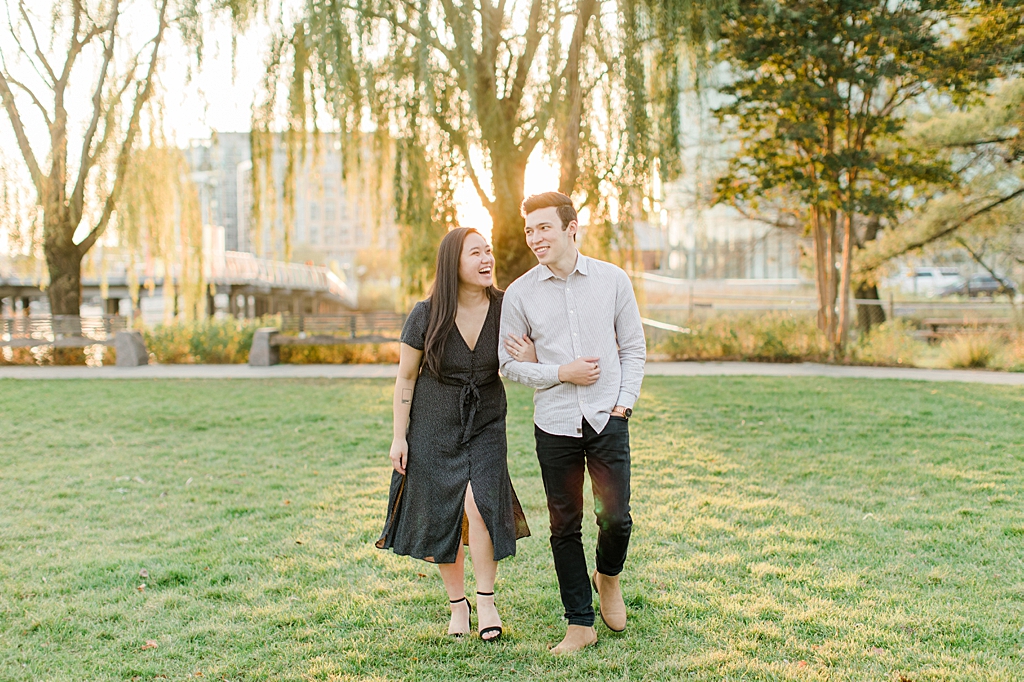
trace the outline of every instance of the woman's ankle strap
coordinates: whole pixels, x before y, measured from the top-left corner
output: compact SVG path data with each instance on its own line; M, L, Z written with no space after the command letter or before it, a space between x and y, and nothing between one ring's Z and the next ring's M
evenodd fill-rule
M478 591L476 594L479 596L494 596L494 592L493 591L489 592L482 592Z
M465 595L462 598L454 600L450 600L450 604L456 604L465 601L469 602L468 601Z

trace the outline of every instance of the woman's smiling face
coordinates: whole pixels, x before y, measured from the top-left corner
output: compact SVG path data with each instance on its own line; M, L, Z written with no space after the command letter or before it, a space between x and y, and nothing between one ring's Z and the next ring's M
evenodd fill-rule
M473 286L488 287L493 285L494 258L490 246L479 233L469 233L465 238L460 259L459 278L460 284Z

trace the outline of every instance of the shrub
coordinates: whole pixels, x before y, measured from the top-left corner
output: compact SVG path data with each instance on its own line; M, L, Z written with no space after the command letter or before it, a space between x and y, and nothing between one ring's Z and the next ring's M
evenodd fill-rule
M254 332L259 326L265 326L266 321L254 320L244 321L228 318L222 320L208 319L159 325L143 331L147 348L157 362L163 364L239 364L247 362Z
M898 365L913 366L925 344L913 337L914 326L903 320L897 319L880 324L868 332L859 336L850 347L850 360L856 363L887 366Z
M384 344L351 344L327 346L311 346L289 345L280 347L280 358L282 363L291 364L376 364L397 363L399 359L399 343L386 343Z
M949 368L985 368L995 365L1005 349L1006 344L1003 338L988 332L964 333L958 334L942 344L941 351Z
M651 350L674 360L745 360L779 362L820 361L827 357L828 349L812 318L780 312L773 312L763 315L721 316L690 324L691 334L674 333L663 340L653 342Z
M1006 369L1017 372L1024 372L1024 332L1017 331L1006 348L1005 354L1007 360Z

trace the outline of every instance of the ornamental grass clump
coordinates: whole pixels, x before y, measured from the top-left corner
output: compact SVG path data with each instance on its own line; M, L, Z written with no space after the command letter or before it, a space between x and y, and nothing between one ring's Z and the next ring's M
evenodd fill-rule
M941 352L949 368L972 368L976 369L994 367L998 366L1007 344L1003 337L989 332L961 332L942 344Z
M1006 349L1007 366L1006 367L1009 371L1024 372L1024 331L1017 330Z
M811 317L783 312L772 312L761 315L721 316L688 324L691 333L672 333L663 341L654 343L651 352L664 355L670 360L732 361L741 360L771 362L821 361L827 358L828 352L823 338Z
M898 319L885 322L860 335L850 349L850 359L853 363L880 366L913 366L925 347L924 343L914 337L914 326L903 320Z

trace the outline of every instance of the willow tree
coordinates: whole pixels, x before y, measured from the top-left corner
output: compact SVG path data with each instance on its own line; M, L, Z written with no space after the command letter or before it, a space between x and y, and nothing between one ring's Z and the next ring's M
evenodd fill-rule
M403 226L403 243L419 254L453 216L451 190L467 177L491 216L500 284L504 286L533 264L522 237L520 208L528 159L540 145L559 164L559 188L592 210L592 222L618 222L641 212L654 175L670 178L678 169L678 87L682 40L702 51L716 24L722 3L687 0L533 0L528 3L446 0L366 0L307 0L302 20L283 28L272 52L268 83L288 79L287 131L304 133L318 120L318 103L326 106L348 138L347 148L362 149L361 136L372 133L379 156L349 171L392 173L398 222ZM404 257L407 277L424 267L420 257Z
M128 256L129 287L134 304L138 304L139 283L136 279L135 263L140 259L146 263L148 270L154 271L158 262L164 273L165 321L169 322L176 313L185 320L201 319L206 311L206 283L204 277L203 226L197 189L190 177L190 168L183 152L157 139L143 144L133 152L125 184L118 207L118 230L121 244Z
M197 43L203 5L195 0L31 0L9 0L8 34L0 42L6 48L0 55L0 98L42 213L42 241L49 277L48 293L52 314L77 316L81 302L81 261L105 232L115 214L132 153L143 123L144 106L157 88L158 68L169 33L176 30L187 42ZM148 39L139 35L139 27L152 26Z
M877 289L869 281L852 282L854 252L876 239L886 228L898 225L903 212L912 206L918 189L953 179L947 159L906 143L905 127L908 116L926 105L928 95L941 94L963 103L978 86L996 74L987 61L985 47L969 41L978 36L950 28L964 20L973 4L956 0L845 0L841 2L814 0L789 5L770 0L741 0L723 27L719 55L732 66L735 79L723 92L731 98L718 112L739 127L742 145L718 187L720 198L747 206L774 199L786 204L799 215L813 237L820 326L837 356L843 353L849 327L849 293L855 283L859 297L878 299Z

